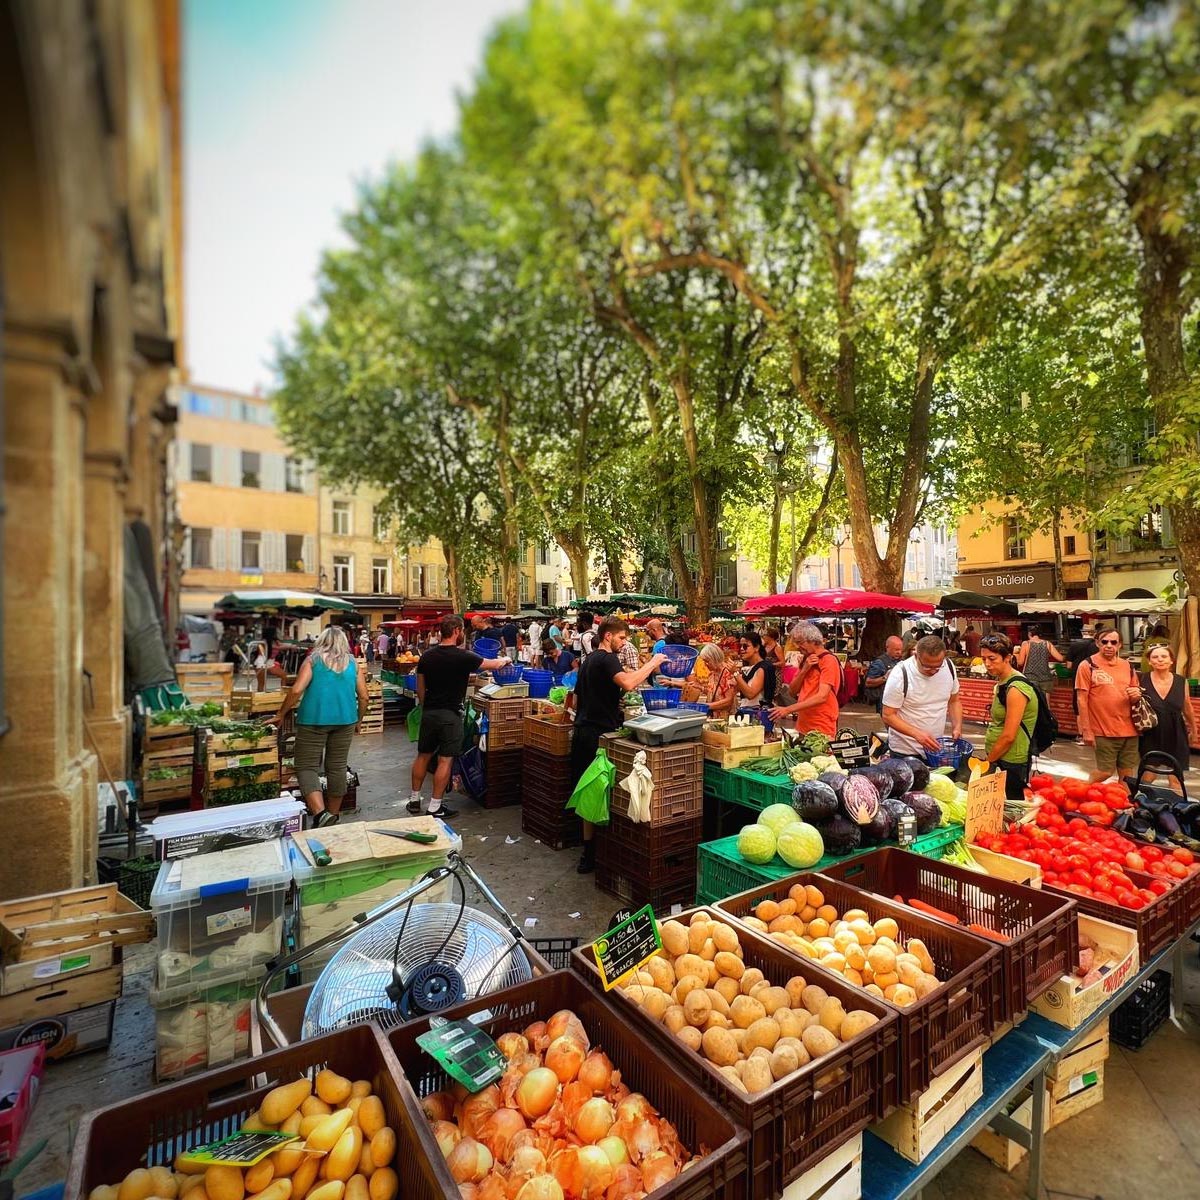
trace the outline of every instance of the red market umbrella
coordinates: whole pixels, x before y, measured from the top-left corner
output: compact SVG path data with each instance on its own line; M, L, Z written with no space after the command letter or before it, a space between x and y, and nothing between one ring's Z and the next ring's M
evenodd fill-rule
M830 615L862 612L870 610L884 610L911 613L934 613L935 606L927 602L901 596L852 589L834 588L756 597L746 601L741 614L752 616Z

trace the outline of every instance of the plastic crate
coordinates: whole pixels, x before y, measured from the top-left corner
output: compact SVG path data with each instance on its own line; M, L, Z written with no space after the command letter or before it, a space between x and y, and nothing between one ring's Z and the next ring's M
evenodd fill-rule
M543 750L526 747L523 756L523 777L531 783L536 781L556 791L563 791L564 802L574 788L570 759L547 752Z
M230 970L246 969L275 957L282 943L284 905L292 884L292 871L280 839L212 854L197 855L177 863L163 862L149 901L158 926L158 968L162 987L201 983L215 970L225 977Z
M725 769L714 763L705 761L703 772L703 782L704 794L725 803L743 803L740 786L741 780L739 773L732 769Z
M605 1002L582 978L567 970L450 1008L439 1015L451 1020L486 1011L482 1026L494 1039L504 1032L523 1029L536 1020L547 1020L557 1010L570 1009L581 1019L593 1045L601 1047L620 1072L623 1084L642 1095L675 1126L682 1144L697 1153L703 1145L710 1152L653 1194L656 1200L743 1200L748 1162L747 1136L721 1108L691 1087L669 1059L634 1030L617 1008ZM450 1087L450 1080L434 1059L419 1048L415 1039L430 1028L427 1017L390 1032L387 1040L402 1072L402 1088L414 1113L420 1113L418 1098ZM449 1173L427 1122L419 1132L427 1157L434 1162L446 1198L460 1194ZM400 1195L409 1200L402 1183Z
M740 921L763 899L786 899L790 887L798 883L811 884L822 890L826 902L841 912L854 908L864 909L872 921L891 916L899 926L898 942L905 943L914 936L924 942L934 962L938 979L945 985L903 1008L883 1001L899 1017L901 1043L898 1088L891 1099L897 1104L905 1103L927 1088L935 1077L987 1042L993 1030L1002 1024L1003 967L998 947L946 924L823 875L807 872L722 900L716 908ZM822 976L840 980L842 976L815 963ZM807 961L781 947L790 959Z
M564 970L570 967L570 958L572 951L580 945L581 939L576 937L569 938L550 938L532 939L530 943L536 951L555 970Z
M400 1178L399 1195L408 1200L441 1200L452 1193L434 1168L428 1143L418 1134L418 1113L402 1090L394 1060L375 1027L364 1024L268 1053L244 1062L223 1067L84 1115L73 1144L64 1194L72 1199L87 1196L96 1186L119 1183L135 1166L171 1166L178 1153L237 1133L269 1089L327 1066L350 1079L369 1079L384 1108L388 1126L396 1132L397 1147L392 1166ZM441 1165L435 1141L432 1148Z
M957 917L963 926L975 922L1011 940L999 949L1004 967L1001 1021L1011 1021L1075 965L1078 947L1077 908L1070 900L893 848L882 848L826 868L822 874L885 898L917 899Z
M651 798L650 824L667 824L703 814L703 746L699 741L656 747L644 747L635 741L605 734L600 743L616 770L617 784L631 773L636 755L643 752L654 782ZM614 785L610 800L611 813L623 815L628 812L629 795L622 787Z
M648 711L677 707L681 699L682 689L678 688L659 688L652 687L640 689L645 706Z
M1142 983L1129 998L1112 1012L1109 1019L1109 1035L1111 1040L1130 1050L1139 1050L1170 1015L1172 977L1170 971L1158 970Z
M694 894L696 878L696 849L702 835L702 817L689 818L667 825L636 824L614 814L607 826L597 826L595 837L597 867L640 884L647 895L657 886L669 883L673 890L686 883L690 894Z
M610 864L600 862L598 856L594 880L598 888L628 905L636 908L648 905L659 915L668 914L674 909L687 907L692 902L695 892L695 867L677 863L657 873L652 880L623 874Z
M792 795L795 785L788 775L767 775L743 768L733 768L740 780L740 803L759 810L776 803L791 804Z
M1182 911L1189 899L1189 895L1176 886L1142 910L1130 910L1113 903L1109 903L1073 893L1043 880L1042 890L1073 899L1079 911L1101 920L1133 929L1137 935L1140 961L1145 964L1176 940L1182 919ZM1148 887L1150 882L1158 877L1127 868L1125 874L1139 888Z
M522 748L524 743L524 718L528 710L528 701L523 698L492 700L477 698L471 702L479 713L487 716L487 740L488 752L507 751Z
M891 1106L886 1099L894 1093L899 1060L899 1030L895 1011L888 1005L817 968L815 963L791 957L776 943L747 928L738 928L745 966L758 968L771 983L783 986L793 975L820 986L850 1009L858 1008L876 1015L880 1020L862 1034L753 1096L734 1088L712 1064L685 1046L637 1004L633 994L618 989L608 994L627 1018L624 1023L638 1031L726 1110L738 1124L750 1131L750 1172L741 1195L753 1200L777 1198L812 1165L885 1114ZM589 945L573 952L573 965L597 990L602 986ZM686 925L692 913L686 911L677 918Z
M98 876L102 882L115 882L119 892L142 908L150 908L150 899L161 865L153 855L121 860L101 858L97 860Z
M481 803L486 808L491 809L519 804L521 800L524 756L523 748L501 749L492 746L489 734L489 751L483 755L484 765L484 783Z
M1176 937L1183 937L1200 919L1200 870L1194 870L1184 879L1175 884L1176 898Z
M533 715L526 715L523 720L523 745L528 750L537 750L548 757L552 756L565 758L569 756L573 731L573 725L569 722L554 721Z
M574 812L566 809L565 805L570 793L569 787L556 787L530 776L523 782L521 798L521 827L524 832L556 850L578 845L582 840L582 822Z

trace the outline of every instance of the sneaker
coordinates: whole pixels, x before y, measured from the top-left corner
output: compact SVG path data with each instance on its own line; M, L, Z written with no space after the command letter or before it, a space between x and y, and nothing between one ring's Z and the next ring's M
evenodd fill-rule
M340 819L340 814L333 813L327 810L323 810L316 818L315 823L315 828L323 828L332 825L337 824Z
M408 801L406 805L406 810L409 815L420 815L422 810L421 807L421 801L418 799Z
M584 874L593 873L596 867L594 845L593 843L585 843L584 849L576 869L578 874Z
M456 810L450 808L443 803L438 809L431 808L427 811L427 815L440 818L452 818L458 815Z

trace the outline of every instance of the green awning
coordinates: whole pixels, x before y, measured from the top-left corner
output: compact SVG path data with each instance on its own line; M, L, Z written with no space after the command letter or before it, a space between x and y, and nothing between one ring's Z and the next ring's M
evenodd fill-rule
M261 590L231 592L222 598L214 607L219 611L252 613L267 612L280 612L296 616L313 616L326 611L354 612L354 605L342 599L314 592L295 591L286 589L265 589Z

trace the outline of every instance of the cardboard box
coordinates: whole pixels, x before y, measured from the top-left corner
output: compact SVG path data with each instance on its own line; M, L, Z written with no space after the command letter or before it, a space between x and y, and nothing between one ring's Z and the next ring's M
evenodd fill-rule
M1042 870L1038 865L1011 856L988 850L976 845L971 845L969 849L971 856L990 876L1038 889L1042 886Z
M119 963L106 968L39 985L0 999L0 1030L25 1023L32 1023L44 1018L58 1017L74 1011L117 999L121 995L123 970Z
M9 1050L0 1054L0 1097L11 1101L6 1108L0 1108L0 1164L16 1158L20 1140L37 1098L44 1071L45 1050L40 1044Z
M53 1062L82 1053L106 1047L111 1043L116 1001L111 1000L56 1017L42 1017L7 1028L0 1028L0 1049L39 1045L44 1047L46 1061Z
M1095 945L1103 973L1102 978L1085 988L1081 979L1073 975L1065 975L1032 1003L1031 1010L1068 1029L1078 1028L1100 1007L1136 975L1140 963L1136 931L1099 920L1081 912L1077 917L1081 943Z

